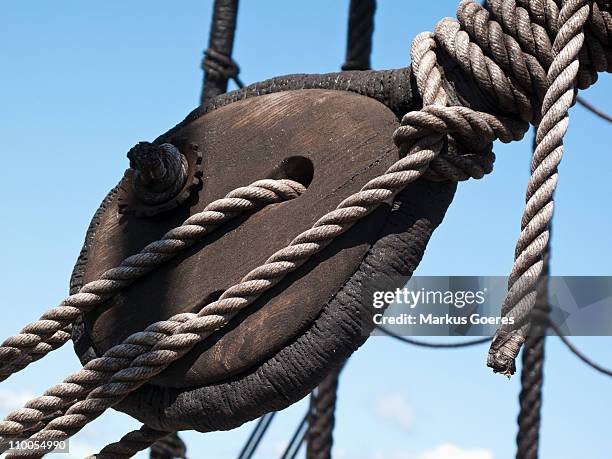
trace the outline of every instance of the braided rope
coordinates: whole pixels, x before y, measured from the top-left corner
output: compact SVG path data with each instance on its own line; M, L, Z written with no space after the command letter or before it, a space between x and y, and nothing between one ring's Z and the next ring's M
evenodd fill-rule
M85 285L76 293L66 298L56 307L44 313L39 320L24 327L20 333L5 340L0 348L0 381L19 371L65 343L70 337L69 328L83 313L89 311L112 297L137 280L143 277L202 239L206 235L223 223L241 214L267 204L275 203L294 198L303 192L304 188L301 184L290 180L260 180L248 186L235 189L224 198L215 201L206 206L204 210L190 217L180 226L169 231L159 240L148 245L137 254L124 259L119 266L108 270L102 274L100 278Z

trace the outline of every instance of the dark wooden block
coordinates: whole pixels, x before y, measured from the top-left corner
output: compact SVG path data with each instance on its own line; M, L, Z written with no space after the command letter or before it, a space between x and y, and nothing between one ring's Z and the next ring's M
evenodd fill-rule
M117 195L112 195L96 218L94 234L87 246L86 261L81 267L82 283L96 279L102 272L156 239L213 200L222 197L231 190L262 178L286 176L310 183L304 195L292 201L270 206L222 227L184 254L135 284L103 306L85 315L80 348L90 347L99 355L131 334L179 312L197 310L262 262L370 179L380 174L399 157L391 138L398 121L390 110L375 100L346 92L323 90L302 90L281 92L239 101L213 111L172 132L170 141L186 155L193 155L192 144L196 144L203 157L203 185L197 198L165 214L145 218L119 212ZM320 314L322 308L348 280L378 237L389 210L387 205L361 222L240 315L227 327L212 336L155 380L155 385L178 388L196 387L227 380L251 370L298 338Z

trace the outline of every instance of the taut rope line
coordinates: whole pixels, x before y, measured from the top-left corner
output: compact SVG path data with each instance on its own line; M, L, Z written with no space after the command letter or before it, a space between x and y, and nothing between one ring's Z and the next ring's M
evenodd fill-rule
M276 203L297 197L304 189L303 185L291 180L260 180L251 185L233 190L224 198L212 202L202 211L190 217L180 226L169 231L159 240L148 245L138 254L126 258L118 267L110 269L103 273L100 278L85 285L76 293L66 298L56 307L47 311L39 320L24 327L20 333L5 340L0 348L0 381L21 370L34 361L38 360L70 339L70 327L80 316L82 312L91 310L115 295L135 281L143 277L202 239L206 235L219 226L243 213L271 203Z

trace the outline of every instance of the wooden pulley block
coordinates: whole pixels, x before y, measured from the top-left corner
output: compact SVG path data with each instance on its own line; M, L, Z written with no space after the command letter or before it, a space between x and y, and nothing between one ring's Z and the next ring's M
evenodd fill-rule
M133 166L96 212L72 278L73 291L113 267L228 192L263 178L290 178L303 184L307 190L296 199L263 207L220 226L206 238L84 316L74 332L75 349L83 362L100 355L133 333L177 313L197 311L244 276L368 181L382 173L399 158L391 137L399 121L391 109L375 99L345 91L310 89L251 94L240 99L218 104L193 116L156 140L155 145L169 145L181 161L182 184L172 194L181 197L168 204L136 193L135 159L130 157ZM124 400L118 408L156 428L171 430L192 429L206 431L232 428L271 410L280 409L302 398L333 368L341 364L365 340L370 330L361 318L364 312L360 296L368 277L375 273L398 277L410 275L418 263L433 229L439 224L454 192L454 184L419 181L400 194L393 205L384 205L339 238L160 375Z

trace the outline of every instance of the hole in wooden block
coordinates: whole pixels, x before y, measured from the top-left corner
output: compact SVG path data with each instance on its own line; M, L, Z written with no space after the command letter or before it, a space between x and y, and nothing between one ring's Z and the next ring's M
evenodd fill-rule
M299 156L295 155L285 159L277 166L269 178L278 179L290 179L298 182L307 188L312 181L314 174L314 167L311 160L303 156Z

